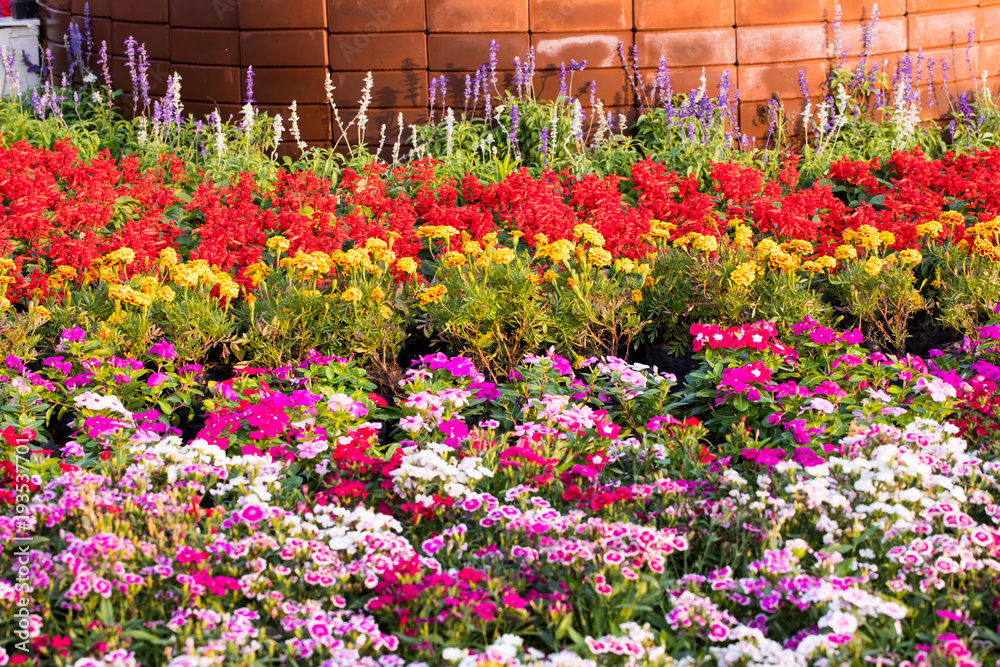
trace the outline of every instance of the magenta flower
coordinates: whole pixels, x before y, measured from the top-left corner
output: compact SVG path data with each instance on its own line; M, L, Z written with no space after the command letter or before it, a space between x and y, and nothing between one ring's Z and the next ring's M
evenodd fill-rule
M174 344L167 343L165 339L161 338L161 341L152 345L146 353L151 356L156 356L168 361L178 358Z
M61 339L65 342L80 342L85 341L86 333L82 328L78 327L63 330L61 334Z

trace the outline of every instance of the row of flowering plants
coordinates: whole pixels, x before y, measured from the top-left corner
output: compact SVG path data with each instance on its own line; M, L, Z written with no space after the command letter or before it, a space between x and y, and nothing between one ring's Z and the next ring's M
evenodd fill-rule
M994 150L932 160L918 153L894 153L887 162L835 162L827 178L804 185L790 155L778 181L768 181L760 171L729 163L713 164L710 187L647 160L634 165L630 180L520 171L493 185L469 176L460 183L436 175L437 162L426 160L388 171L376 164L362 173L346 172L337 183L303 172L280 172L273 184L261 185L243 173L224 183L201 182L179 162L165 157L155 169L141 169L137 158L82 160L68 143L47 151L19 143L0 151L0 199L4 212L0 225L0 334L6 348L27 359L49 350L60 329L79 326L125 356L138 354L167 335L188 363L231 354L269 364L283 364L317 348L322 354L357 355L382 384L399 378L403 347L421 337L472 358L490 375L507 373L525 355L555 346L575 358L617 353L643 341L686 347L694 321L734 324L756 318L774 321L784 335L805 316L829 326L844 317L884 350L904 351L909 334L938 327L958 338L986 321L1000 293L997 271L1000 200L992 179L1000 153Z
M398 396L382 396L356 361L312 352L281 368L245 368L229 379L201 382L202 368L181 362L176 345L164 338L130 358L78 327L59 332L54 353L32 368L11 354L3 361L0 422L5 463L0 498L1 664L109 665L774 665L994 665L1000 651L1000 468L996 435L1000 424L1000 319L978 328L960 350L920 358L868 351L860 330L835 330L805 318L784 335L766 320L734 327L698 323L691 330L698 367L682 388L674 376L603 354L573 362L555 352L523 355L508 376L492 379L469 357L436 353L418 358L400 380Z

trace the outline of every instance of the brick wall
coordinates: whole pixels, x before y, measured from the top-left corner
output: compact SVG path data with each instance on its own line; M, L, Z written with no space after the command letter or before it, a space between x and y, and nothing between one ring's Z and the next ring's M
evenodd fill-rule
M280 0L91 0L89 4L94 41L107 40L112 52L114 85L130 93L124 42L130 35L146 45L151 61L151 93L163 94L170 72L180 72L186 109L203 115L218 107L224 116L238 114L248 65L256 72L255 96L262 109L288 117L287 105L297 99L303 138L311 144L328 145L341 134L323 90L327 71L332 75L334 99L346 124L356 114L366 71L373 71L374 85L366 142L377 143L380 127L385 123L390 144L398 132L397 117L402 114L404 126L428 119L428 82L443 75L448 81L447 104L462 108L465 76L486 60L489 40L499 42L501 79L510 80L513 59L534 45L537 56L536 92L545 99L557 95L559 62L588 60L587 70L574 78L574 91L587 106L589 82L595 79L600 97L612 112L635 114L636 100L619 61L618 44L638 48L640 74L651 77L662 55L670 67L672 87L679 92L697 87L704 67L711 88L726 71L740 92L739 118L743 132L759 138L766 130L766 101L776 92L790 115L797 114L804 105L797 78L801 69L815 94L837 56L832 48L835 0L700 0L694 3L653 0ZM892 64L904 53L951 60L952 95L971 88L984 69L989 71L991 88L996 89L1000 59L1000 0L881 0L877 38L871 48L877 63L884 57ZM83 24L84 0L41 0L42 34L59 68L67 63L61 37L71 22ZM862 21L871 12L871 0L842 0L842 38L850 68L861 54ZM965 58L968 28L975 28L970 68ZM936 116L947 111L947 99L939 89Z

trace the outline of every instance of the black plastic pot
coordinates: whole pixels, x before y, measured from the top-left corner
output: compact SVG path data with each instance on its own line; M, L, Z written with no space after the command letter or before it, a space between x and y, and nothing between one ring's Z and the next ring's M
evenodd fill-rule
M18 19L22 19L37 18L37 4L36 0L15 0L12 4L12 10L13 18Z

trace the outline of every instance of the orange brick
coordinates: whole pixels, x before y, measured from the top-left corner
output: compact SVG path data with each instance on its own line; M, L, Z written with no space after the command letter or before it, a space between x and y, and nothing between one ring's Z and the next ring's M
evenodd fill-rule
M327 66L327 46L328 34L325 30L315 29L313 30L281 30L251 31L245 30L240 32L240 55L243 66L287 67Z
M911 14L915 13L941 11L951 9L971 8L979 6L979 0L907 0L907 12Z
M980 10L981 22L981 32L978 38L983 42L996 40L1000 39L1000 5L997 6L985 7Z
M366 0L362 2L355 0L327 0L329 31L350 33L359 32L368 33L424 31L426 27L424 0Z
M532 43L535 47L537 69L557 69L561 63L569 64L572 59L578 62L587 61L587 68L613 68L621 66L619 52L620 44L626 54L631 50L633 36L631 32L584 34L577 33L565 34L550 34L532 35Z
M832 18L834 5L833 0L735 0L736 25L741 27L745 26L766 25L781 23L795 23L818 22Z
M979 13L978 9L952 11L930 14L908 14L908 41L910 50L914 50L919 46L925 48L963 46L967 43L967 35L970 28L976 28L977 35L980 31L978 25Z
M389 147L396 141L401 129L403 134L403 144L400 153L406 153L412 148L409 144L411 136L409 125L422 125L428 123L428 111L423 108L401 108L397 109L370 109L367 115L367 122L364 128L364 143L370 145L378 145L381 124L386 124L386 143ZM347 142L354 144L359 143L357 126L349 128L346 137L339 126L334 122L332 127L334 144ZM341 118L345 126L354 119L356 115L352 114ZM397 119L399 113L403 114L403 128L399 127Z
M634 104L635 96L622 69L611 69L607 70L587 70L572 77L567 76L570 96L580 100L581 104L589 107L591 82L595 80L597 87L597 97L601 99L606 106L622 106ZM558 73L548 70L537 74L535 80L536 96L541 99L554 100L558 95L560 86Z
M653 68L657 66L661 55L665 56L668 66L703 66L732 64L736 62L736 30L731 29L722 29L661 32L641 32L636 34L636 43L639 53L639 63L641 68Z
M299 29L326 28L327 9L325 0L233 0L214 0L223 3L234 3L238 11L240 28L244 30Z
M881 20L876 28L871 50L872 54L879 54L904 51L908 48L907 34L907 17L900 16ZM851 22L842 24L841 31L841 41L849 56L856 56L862 54L864 26L858 22ZM830 24L828 37L831 50L834 44L834 29ZM831 57L837 57L838 54L831 52Z
M535 32L610 31L628 30L632 28L632 0L529 0L530 31Z
M733 27L735 23L735 0L706 0L687 2L663 2L663 0L633 0L635 27L639 30L670 30L700 28Z
M723 74L728 72L731 89L735 89L737 84L737 66L714 66L704 68L698 67L670 68L670 84L675 94L686 94L693 90L697 90L701 85L701 79L703 72L705 77L707 94L713 97L718 96L718 86ZM646 91L651 90L653 83L653 78L657 75L657 70L640 70Z
M828 55L827 28L824 23L788 26L742 27L737 29L738 59L739 64L777 63L824 58Z
M373 72L372 107L425 107L428 103L428 72L421 70L407 70L405 71L385 71ZM364 87L365 72L333 72L331 79L334 89L334 99L338 106L344 108L358 108Z
M324 88L327 69L322 67L273 68L255 67L255 96L259 104L287 105L296 100L300 104L323 104L327 102ZM242 70L241 76L245 78L246 71Z
M502 69L510 69L515 56L519 56L523 58L530 46L530 39L528 33L487 33L433 34L428 35L428 56L429 68L433 70L471 71L489 62L489 41L496 41L498 45L498 66Z
M839 3L842 13L842 19L845 23L869 18L871 10L874 4L874 0L840 0L834 3L834 7ZM906 15L906 0L878 0L879 15L883 18ZM829 21L834 21L834 10L830 10Z
M785 100L800 96L798 85L798 72L801 70L805 72L807 80L815 87L819 82L825 81L828 65L828 60L814 60L805 62L771 64L763 65L740 65L738 69L738 84L740 92L740 99L744 101L757 101L769 99L775 93Z
M300 135L305 142L311 145L318 142L330 142L333 136L331 110L328 104L316 105L310 105L298 104L296 110L296 114L299 118L298 123ZM283 138L290 139L290 110L288 106L266 105L259 107L260 111L268 113L272 117L280 113L285 130Z
M528 32L528 0L427 0L427 18L428 28L431 33L442 32Z
M424 32L413 33L351 34L330 34L329 39L329 53L330 65L333 70L383 70L424 69L428 66L426 36Z
M240 66L240 32L235 30L208 30L177 28L172 28L170 34L171 62L211 65L232 66Z
M465 77L469 72L454 72L428 71L428 85L434 80L444 76L447 82L445 98L442 103L439 91L435 93L435 104L436 114L440 114L443 107L453 107L457 117L461 115L466 108L465 93ZM507 72L497 71L497 90L517 92L513 82L513 72ZM478 106L481 111L484 104L484 97L481 91L478 101ZM539 78L535 77L536 84Z
M182 87L182 96L186 99L209 101L222 104L240 104L243 100L243 80L241 76L241 70L237 67L223 67L180 64L174 64L171 69L181 75Z
M967 60L965 48L953 49L923 50L925 59L934 58L936 62L935 69L935 77L940 78L942 69L941 63L946 61L949 69L948 78L953 81L963 79L979 78L984 68L995 72L995 65L987 61L980 61L980 45L976 44L969 51ZM911 58L915 58L917 53L910 51ZM970 59L972 63L971 70L968 62Z

